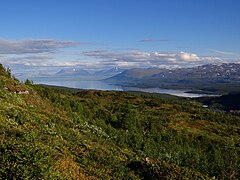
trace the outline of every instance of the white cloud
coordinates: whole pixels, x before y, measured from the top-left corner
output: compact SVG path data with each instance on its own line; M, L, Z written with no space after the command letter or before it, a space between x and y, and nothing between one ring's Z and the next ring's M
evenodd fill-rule
M63 41L50 39L46 39L26 40L6 40L0 39L0 54L33 54L40 53L53 52L58 51L58 50L63 48L74 47L82 45L93 44L93 43L83 42Z
M65 55L69 52L66 48L77 47L83 45L94 45L97 43L83 42L65 41L49 39L45 39L11 40L6 40L0 39L0 62L6 66L16 66L23 67L21 66L43 67L43 66L47 67L71 66L75 66L81 64L79 61L74 61L74 57L78 56L80 55L71 55L73 54ZM71 60L64 60L65 58Z
M119 66L130 66L128 67L141 66L143 67L148 66L163 66L161 65L167 66L165 65L172 66L184 66L199 65L209 63L220 63L224 62L219 58L215 57L202 57L196 54L186 52L172 53L152 52L136 51L120 52L103 50L100 50L96 51L91 51L83 52L84 55L90 57L99 59L100 61L106 65L117 65L119 62ZM125 64L122 62L126 62Z
M184 61L192 61L190 62L199 61L201 60L198 56L198 55L190 53L182 52L179 53L175 56L177 57L181 60Z
M116 67L117 66L126 68L141 67L180 67L193 66L210 63L221 63L225 61L217 57L203 56L194 53L186 52L163 52L159 51L153 52L135 50L126 48L125 49L98 50L79 52L74 52L65 48L76 47L82 45L94 44L95 43L80 42L64 41L48 39L41 39L37 40L0 40L0 63L6 65L37 67L71 67L77 66L86 69L100 69ZM154 41L151 39L146 39L146 41Z

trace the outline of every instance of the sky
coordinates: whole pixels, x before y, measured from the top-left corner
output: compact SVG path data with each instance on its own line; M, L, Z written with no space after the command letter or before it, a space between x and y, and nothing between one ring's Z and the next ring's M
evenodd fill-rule
M240 62L240 0L83 0L43 0L39 1L27 0L2 0L0 3L0 62L13 69L14 72L23 72L27 70L55 70L70 67L77 67L92 70L106 69L118 66L124 68L141 67L145 68L150 67L184 67L200 65L210 63Z

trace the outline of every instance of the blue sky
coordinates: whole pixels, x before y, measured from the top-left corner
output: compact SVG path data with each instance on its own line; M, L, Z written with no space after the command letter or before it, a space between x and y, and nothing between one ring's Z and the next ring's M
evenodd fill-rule
M61 67L78 66L87 69L107 68L118 66L129 68L131 67L166 66L174 67L198 65L208 63L239 62L240 56L240 1L236 0L118 0L50 0L43 0L39 1L27 0L0 1L0 61L8 66L20 67L25 66L30 67Z

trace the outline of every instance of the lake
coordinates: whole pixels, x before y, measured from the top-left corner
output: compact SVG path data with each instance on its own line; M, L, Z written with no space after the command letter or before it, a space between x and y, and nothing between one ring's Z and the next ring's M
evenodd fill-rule
M197 93L190 93L186 91L188 90L182 90L154 88L145 88L129 87L125 87L117 85L109 84L105 82L101 81L97 81L89 80L90 81L82 80L73 80L75 79L70 80L66 80L64 81L60 79L53 79L49 78L51 79L37 80L33 82L36 84L44 84L48 85L61 86L73 88L84 89L106 90L126 91L139 91L144 92L155 93L168 94L181 97L187 97L192 98L208 96L218 96L216 95L205 94Z

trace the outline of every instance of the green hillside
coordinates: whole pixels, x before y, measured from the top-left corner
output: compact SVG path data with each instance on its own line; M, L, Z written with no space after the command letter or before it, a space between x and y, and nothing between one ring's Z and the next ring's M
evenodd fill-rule
M240 118L222 113L214 112L202 107L200 103L190 100L151 95L147 94L109 91L77 90L32 85L28 80L24 85L11 77L10 71L0 66L0 179L240 179Z

